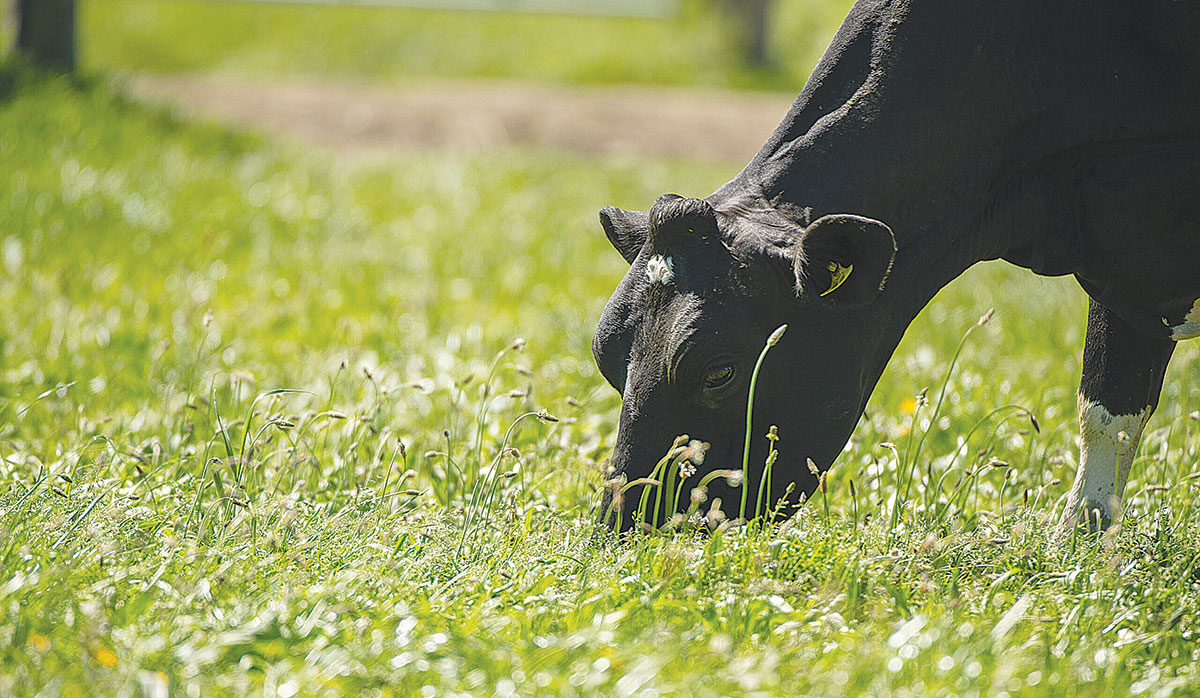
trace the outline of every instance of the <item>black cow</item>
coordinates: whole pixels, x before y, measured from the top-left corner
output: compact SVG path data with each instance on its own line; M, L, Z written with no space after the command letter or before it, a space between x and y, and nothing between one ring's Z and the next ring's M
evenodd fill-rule
M854 6L781 125L743 171L704 200L665 195L647 213L605 208L599 213L606 235L631 266L603 312L593 346L597 363L624 400L612 464L616 477L643 478L680 432L712 441L706 464L740 468L748 381L765 337L784 322L791 328L769 359L769 378L757 384L758 421L778 424L787 456L773 480L772 502L794 481L799 493L812 493L818 481L805 467L806 457L827 469L844 445L905 328L937 291L977 261L1001 258L1042 275L1074 275L1090 297L1079 406L1083 448L1061 528L1073 527L1080 509L1105 523L1115 518L1140 434L1156 404L1174 343L1200 333L1200 3L1177 0L1082 0L1041 3L1022 0L863 0ZM766 441L756 437L750 463L763 464ZM635 501L629 497L620 520L631 524ZM727 502L740 500L737 492L715 492Z

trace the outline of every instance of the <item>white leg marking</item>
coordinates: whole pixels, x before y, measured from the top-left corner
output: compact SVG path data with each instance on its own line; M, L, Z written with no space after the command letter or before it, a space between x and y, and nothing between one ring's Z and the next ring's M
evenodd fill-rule
M1200 299L1197 299L1190 310L1185 317L1183 323L1171 327L1171 339L1177 341L1200 337Z
M1135 414L1113 415L1102 405L1091 402L1080 396L1078 403L1081 438L1080 462L1074 484L1068 496L1063 516L1063 529L1068 530L1075 524L1077 515L1086 516L1094 525L1097 511L1104 527L1116 520L1121 510L1121 499L1142 432L1151 412L1148 407Z

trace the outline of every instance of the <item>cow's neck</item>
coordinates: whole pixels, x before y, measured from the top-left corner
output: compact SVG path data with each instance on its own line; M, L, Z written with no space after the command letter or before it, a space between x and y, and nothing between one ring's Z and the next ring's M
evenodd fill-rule
M892 227L899 250L884 302L907 324L939 289L977 261L1005 256L1009 249L1028 244L1015 226L984 226L990 192L995 189L994 173L1003 168L1013 149L999 150L1023 127L1016 116L1042 98L1030 92L1026 81L999 89L996 71L987 56L976 58L978 41L1006 41L1006 37L985 37L965 31L946 32L935 24L947 20L933 12L917 19L895 9L904 3L875 8L859 3L780 126L752 162L718 195L756 198L803 225L828 213L853 213L877 219ZM922 34L939 34L936 41L922 39ZM963 93L963 84L979 93Z
M953 0L857 2L781 125L746 168L714 196L719 199L750 200L743 209L773 209L802 226L829 213L852 213L878 219L893 228L899 251L881 310L908 321L945 285L977 261L1002 257L1046 274L1080 273L1070 241L1077 223L1059 202L1072 200L1070 163L1089 148L1108 148L1121 140L1152 139L1181 130L1179 110L1162 109L1176 89L1128 56L1127 39L1113 35L1112 13L1128 12L1122 3L970 3ZM1052 41L1036 41L1040 25L1072 28ZM1137 93L1145 97L1133 104L1112 99L1112 93Z

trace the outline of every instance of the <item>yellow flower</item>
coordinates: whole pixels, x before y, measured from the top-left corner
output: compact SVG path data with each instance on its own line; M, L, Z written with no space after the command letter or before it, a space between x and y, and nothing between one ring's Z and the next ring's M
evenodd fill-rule
M103 667L111 669L116 667L117 663L117 656L111 649L104 645L100 645L92 651L92 656L95 661Z
M900 408L901 413L908 415L913 413L916 410L917 402L914 397L906 397L901 401Z
M44 653L50 648L50 642L48 637L35 631L30 633L28 639L30 646L39 653Z

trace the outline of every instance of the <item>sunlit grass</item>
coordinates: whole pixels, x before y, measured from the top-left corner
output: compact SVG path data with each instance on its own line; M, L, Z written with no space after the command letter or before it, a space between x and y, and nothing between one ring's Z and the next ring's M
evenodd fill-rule
M945 289L913 325L830 479L826 497L777 527L730 527L706 518L698 531L639 536L620 544L595 536L603 464L615 433L619 399L597 374L588 351L594 322L625 266L601 235L594 213L601 205L644 206L665 190L704 195L733 173L723 164L600 159L540 152L408 156L355 169L130 105L90 82L52 81L11 68L0 71L0 693L6 695L232 695L1096 695L1194 693L1200 586L1196 407L1200 405L1196 343L1181 345L1131 479L1126 526L1099 540L1077 538L1067 550L1050 549L1046 534L1075 465L1074 393L1084 321L1082 294L1067 280L1044 280L1001 265L984 265ZM996 314L969 336L950 371L962 335L992 306ZM772 416L755 411L753 439L766 435Z

